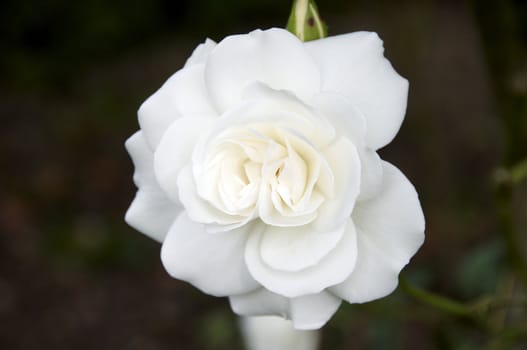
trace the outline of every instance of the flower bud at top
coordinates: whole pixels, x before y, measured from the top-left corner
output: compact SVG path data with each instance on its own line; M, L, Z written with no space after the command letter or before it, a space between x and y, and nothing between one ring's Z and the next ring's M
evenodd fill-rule
M294 0L290 16L287 25L287 30L294 34L301 40L305 42L308 41L315 40L327 37L327 27L320 17L317 6L313 0Z

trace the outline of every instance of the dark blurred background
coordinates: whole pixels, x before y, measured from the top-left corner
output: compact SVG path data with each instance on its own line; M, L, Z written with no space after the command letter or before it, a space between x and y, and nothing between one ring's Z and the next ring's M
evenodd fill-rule
M8 0L0 3L0 349L242 349L241 339L226 299L211 298L185 283L167 277L159 258L160 245L126 226L122 218L136 191L132 182L133 168L122 143L137 129L136 109L182 64L198 43L209 37L219 41L226 35L275 26L284 27L290 11L290 1L209 0L179 1L157 0L116 1ZM386 55L400 73L411 81L407 117L397 138L380 155L402 169L418 189L427 221L427 241L404 272L408 279L421 287L463 302L515 289L515 278L507 264L507 242L503 239L496 201L496 169L525 158L527 75L527 7L524 1L370 1L318 0L319 8L329 27L330 35L360 30L376 31L385 41ZM344 305L324 330L322 349L478 349L495 346L494 336L465 320L444 313L414 300L400 290L387 298L364 305ZM515 227L527 228L527 187L524 181L515 187L510 209ZM517 310L505 309L505 322L527 327ZM523 348L521 336L496 346Z

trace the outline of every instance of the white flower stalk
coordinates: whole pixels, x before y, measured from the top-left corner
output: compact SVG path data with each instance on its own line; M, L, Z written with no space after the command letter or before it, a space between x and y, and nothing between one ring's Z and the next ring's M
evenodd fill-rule
M242 317L240 320L241 331L246 345L247 350L317 350L320 340L320 331L310 330L311 331L301 330L297 330L293 328L291 322L282 318L274 316L261 316L259 317Z
M144 102L138 112L141 129L127 140L126 146L136 167L134 179L139 190L125 218L131 226L162 243L161 259L170 276L189 282L206 293L217 296L228 296L233 310L240 315L279 315L291 320L296 329L316 329L325 324L338 308L342 300L360 304L388 295L397 287L399 273L424 241L424 220L418 197L412 185L396 167L380 159L376 151L394 138L403 120L407 102L408 82L397 74L383 55L382 42L375 33L358 32L304 43L284 29L272 29L227 37L217 44L210 40L198 46L183 68L175 73L159 90Z

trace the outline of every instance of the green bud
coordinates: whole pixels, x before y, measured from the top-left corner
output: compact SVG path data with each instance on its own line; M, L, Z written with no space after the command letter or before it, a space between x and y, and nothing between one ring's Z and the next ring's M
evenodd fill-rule
M315 1L311 0L294 0L290 16L287 25L287 30L297 36L301 41L308 41L315 40L327 37L327 27L320 17Z

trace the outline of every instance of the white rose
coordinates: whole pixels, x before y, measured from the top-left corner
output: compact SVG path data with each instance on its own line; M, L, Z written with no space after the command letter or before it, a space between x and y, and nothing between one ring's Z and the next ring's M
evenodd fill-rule
M359 32L304 43L282 28L226 37L218 45L210 40L198 46L183 68L175 73L160 89L143 103L138 112L141 130L127 140L126 146L135 164L134 180L139 190L125 217L131 226L162 243L161 260L171 276L189 282L208 294L229 297L233 310L240 315L281 315L290 319L298 330L320 328L334 314L343 299L351 303L362 303L386 296L397 287L399 273L424 241L424 220L418 197L412 185L396 167L380 159L376 151L391 141L401 125L406 108L408 82L397 74L383 55L382 42L375 33Z

